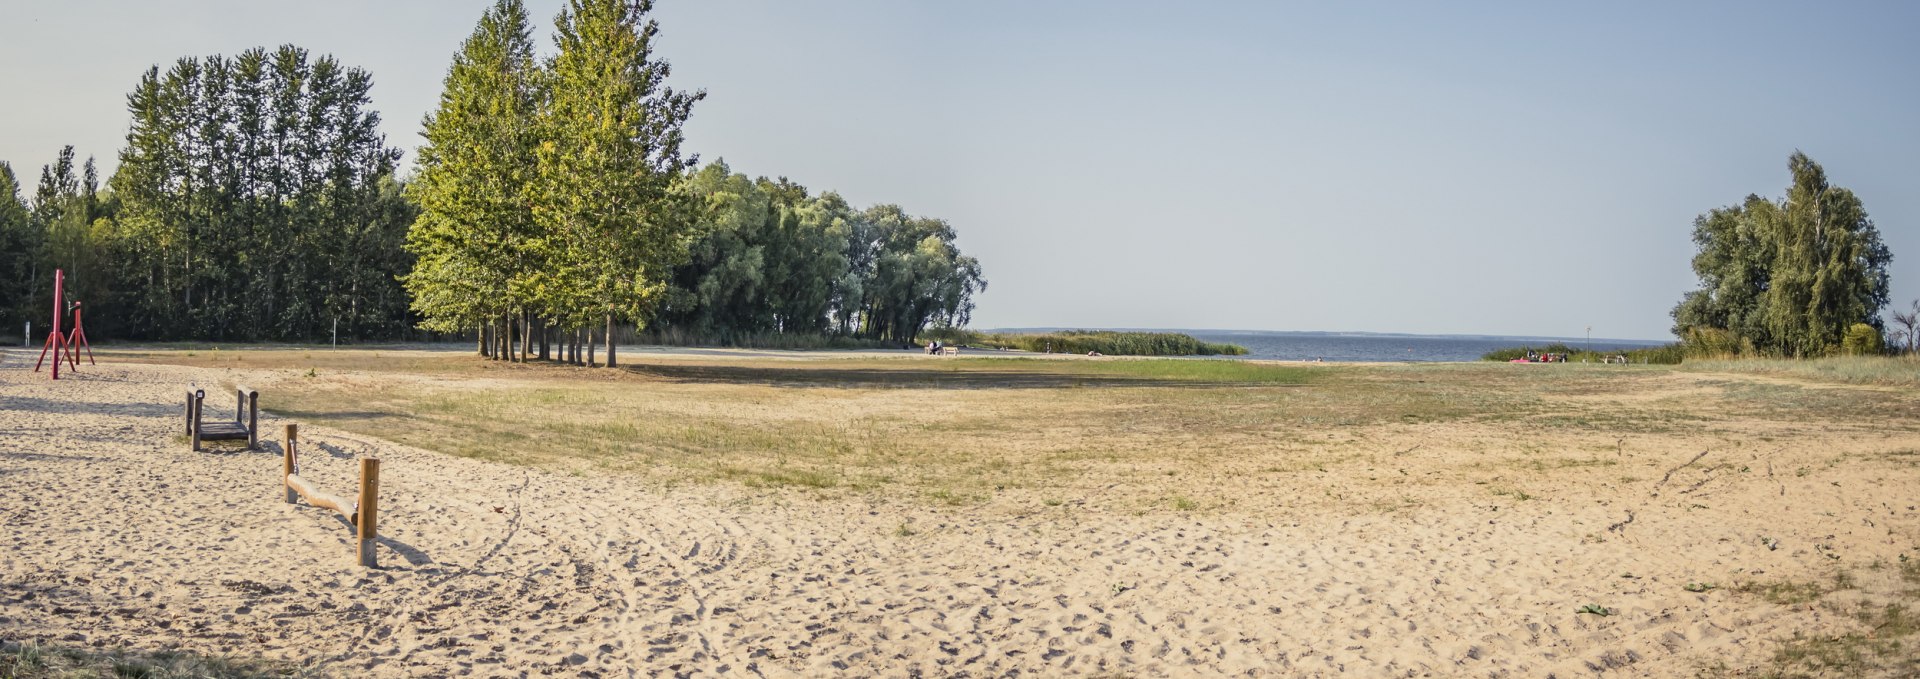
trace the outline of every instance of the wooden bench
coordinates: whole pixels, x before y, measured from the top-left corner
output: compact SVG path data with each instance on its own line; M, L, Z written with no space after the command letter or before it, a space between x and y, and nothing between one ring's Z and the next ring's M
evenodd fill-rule
M941 355L946 356L956 356L960 355L960 350L958 347L950 346L941 347Z
M236 388L236 411L232 421L206 421L202 415L206 390L190 387L186 391L185 419L192 450L200 452L202 441L223 440L245 440L249 450L257 449L258 439L258 392L247 387L241 386Z

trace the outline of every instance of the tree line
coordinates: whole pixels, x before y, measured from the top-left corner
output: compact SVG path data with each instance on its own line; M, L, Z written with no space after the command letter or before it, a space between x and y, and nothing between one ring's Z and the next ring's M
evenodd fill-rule
M1672 312L1675 332L1694 353L1810 357L1841 353L1880 353L1887 325L1880 315L1890 302L1889 267L1893 258L1856 193L1830 183L1822 167L1797 150L1787 161L1792 182L1781 200L1749 195L1744 201L1701 214L1694 222L1693 239L1698 249L1691 264L1701 283L1698 289L1688 292ZM1906 328L1911 349L1913 321L1896 311L1895 322ZM1915 314L1920 314L1920 301L1914 302Z
M117 171L102 186L91 159L77 165L70 146L42 170L39 187L28 196L8 165L0 162L0 318L14 327L49 315L52 269L66 269L72 297L86 301L90 334L99 337L233 341L406 338L421 330L476 338L479 352L497 358L551 358L589 363L618 326L672 331L673 336L720 343L767 333L848 337L909 343L929 324L965 324L984 283L978 261L959 253L952 225L886 204L858 211L834 192L815 194L788 180L751 179L682 151L684 125L705 92L669 88L669 63L653 54L659 30L650 1L570 0L555 20L552 58L536 57L529 15L520 0L500 0L487 10L452 59L438 107L424 119L416 172L402 179L369 98L371 74L293 46L190 59L146 72L128 97L130 128Z
M367 95L372 81L367 73L288 45L272 52L254 48L234 57L182 58L165 71L147 70L127 100L132 122L118 168L102 190L90 157L77 175L70 145L45 167L29 207L18 198L10 171L0 185L0 235L7 243L0 265L0 292L10 321L49 322L53 269L65 269L69 298L85 302L90 335L139 339L290 340L326 337L337 330L351 337L396 335L407 326L405 294L395 279L411 261L399 247L413 213L393 175L399 151L385 145Z
M659 317L664 325L727 344L739 336L768 333L834 334L895 343L912 343L927 326L964 326L970 319L973 295L986 287L978 261L961 253L955 244L956 232L945 220L910 215L897 205L880 205L857 211L835 192L811 196L806 188L788 180L750 179L717 161L696 172L687 185L698 216L687 261L674 269Z

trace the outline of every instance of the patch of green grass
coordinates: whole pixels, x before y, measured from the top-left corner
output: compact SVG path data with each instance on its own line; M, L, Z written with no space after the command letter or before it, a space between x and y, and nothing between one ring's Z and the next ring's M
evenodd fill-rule
M33 642L17 643L0 641L0 677L12 679L257 679L318 676L311 671L281 663L258 660L213 657L178 651L141 652L121 650L99 651L40 645Z
M965 358L946 361L958 369L981 369L1019 373L1048 373L1072 376L1133 378L1143 380L1164 380L1226 384L1308 384L1327 370L1307 367L1237 360L1207 359L1124 359L1091 361L1069 360L1039 360L1023 358Z
M986 496L956 491L948 488L937 488L926 494L928 497L948 506L963 506L977 504L986 500Z
M1508 487L1495 487L1491 489L1491 493L1497 496L1511 497L1517 502L1522 502L1534 499L1536 497L1518 488Z
M1743 373L1808 379L1818 381L1889 386L1920 387L1920 356L1910 354L1897 357L1867 356L1833 357L1813 359L1753 359L1686 361L1681 369L1696 372Z
M1809 636L1799 633L1784 642L1773 658L1780 666L1774 675L1784 677L1817 676L1914 676L1920 672L1920 657L1909 638L1920 628L1920 618L1903 603L1890 603L1861 610L1856 616L1866 631L1824 636Z
M1777 581L1764 583L1754 582L1743 582L1734 587L1733 591L1741 594L1758 596L1772 603L1788 606L1812 602L1829 593L1833 589L1813 582Z

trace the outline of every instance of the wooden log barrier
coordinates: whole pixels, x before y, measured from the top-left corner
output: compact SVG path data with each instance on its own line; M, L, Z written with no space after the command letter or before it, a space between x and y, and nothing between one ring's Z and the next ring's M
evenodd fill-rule
M285 502L294 503L296 495L311 505L333 510L347 519L354 527L357 540L357 560L362 567L377 568L376 552L379 472L379 460L375 458L360 458L360 482L357 501L326 493L298 475L297 448L297 425L289 424L283 455Z

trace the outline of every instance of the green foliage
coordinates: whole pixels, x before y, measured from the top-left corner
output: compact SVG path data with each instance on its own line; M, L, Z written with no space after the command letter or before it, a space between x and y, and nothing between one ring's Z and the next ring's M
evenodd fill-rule
M1083 354L1091 352L1116 356L1190 356L1245 355L1248 350L1237 345L1205 342L1184 334L1172 333L1069 330L1049 333L982 333L947 327L928 331L924 337L950 344L978 347L1016 349L1033 352Z
M1701 282L1700 288L1686 294L1673 311L1676 335L1714 350L1798 357L1820 356L1840 349L1844 332L1859 322L1881 329L1879 313L1889 302L1888 267L1893 259L1858 197L1847 189L1830 185L1820 165L1796 151L1787 162L1793 180L1786 197L1778 202L1751 195L1741 204L1712 210L1695 220L1693 237L1698 249L1692 265ZM1727 340L1695 334L1701 331L1722 331L1732 336Z
M787 180L751 179L718 161L693 174L684 189L699 201L689 261L676 268L659 322L689 335L713 338L722 344L741 344L740 337L780 333L848 336L896 345L910 343L931 323L958 325L967 322L974 294L986 288L976 259L959 254L953 229L941 220L912 217L892 204L856 211L834 192L811 196L805 187Z
M10 165L0 161L0 335L21 327L26 320L36 318L31 307L37 297L34 293L45 240L45 230L36 227L36 221L20 195L20 185Z
M1842 340L1841 353L1848 356L1877 355L1885 353L1885 347L1881 330L1865 323L1857 323L1849 327Z
M502 0L486 11L450 67L437 110L426 118L417 176L408 188L408 195L419 207L419 215L408 231L406 248L418 258L415 269L404 277L413 309L422 315L424 327L444 331L460 330L538 301L528 284L536 272L539 237L533 213L536 134L535 117L541 103L540 74L525 8L518 0Z
M697 158L681 154L682 127L705 92L675 91L664 84L671 70L667 62L651 55L660 26L649 18L652 0L571 0L557 19L555 40L559 50L547 69L548 99L536 119L542 142L537 150L534 213L540 231L533 243L535 273L526 284L534 298L553 316L575 327L602 317L639 320L657 305L672 267L684 260L688 242L686 200L673 186Z
M372 76L292 45L269 52L256 47L235 57L183 58L165 72L149 68L127 100L133 119L119 168L109 183L119 208L93 251L112 257L113 312L88 318L122 322L119 335L150 339L283 340L329 336L337 322L342 338L394 336L408 328L407 298L395 279L412 265L400 245L412 212L393 173L399 155L378 132L379 115L369 109Z
M1565 354L1570 363L1603 363L1624 355L1630 364L1672 365L1681 363L1687 354L1684 346L1678 343L1655 347L1618 351L1596 351L1571 347L1563 343L1551 343L1541 347L1524 346L1494 350L1483 355L1482 359L1488 361L1510 361L1525 358L1531 354Z

